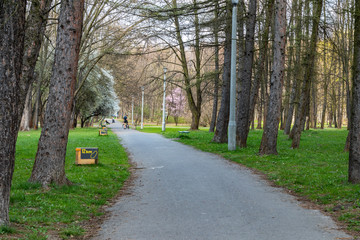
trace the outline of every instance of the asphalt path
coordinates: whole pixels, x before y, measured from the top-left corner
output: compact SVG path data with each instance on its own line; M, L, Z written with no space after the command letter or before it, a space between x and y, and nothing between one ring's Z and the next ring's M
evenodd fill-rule
M121 197L113 206L109 208L110 216L102 225L100 230L94 240L110 239L123 240L272 240L318 240L353 239L340 230L332 220L318 211L303 208L297 200L280 189L271 187L267 183L249 170L213 154L206 153L165 138L157 134L142 133L134 130L123 130L120 123L109 125L119 137L123 146L127 148L131 158L136 164L136 177L130 190L131 194Z

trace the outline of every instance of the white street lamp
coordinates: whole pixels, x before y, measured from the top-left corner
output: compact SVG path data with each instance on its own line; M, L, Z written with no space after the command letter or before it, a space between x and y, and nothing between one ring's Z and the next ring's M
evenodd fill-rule
M232 30L231 53L231 68L230 91L230 112L228 130L228 150L232 151L236 150L236 123L235 119L236 101L236 43L237 15L237 8L238 0L232 0L233 7L232 22Z
M141 117L141 129L143 129L143 116L144 102L144 86L141 87L142 93L142 102Z
M166 76L167 68L165 67L163 68L164 74L164 85L163 100L163 109L162 124L162 130L164 133L165 129L165 118L166 118L165 114L167 113L165 113L166 105L165 107L166 101L165 103L166 93Z
M132 97L132 109L131 116L132 122L131 120L132 127L134 125L133 120L134 104L134 97Z

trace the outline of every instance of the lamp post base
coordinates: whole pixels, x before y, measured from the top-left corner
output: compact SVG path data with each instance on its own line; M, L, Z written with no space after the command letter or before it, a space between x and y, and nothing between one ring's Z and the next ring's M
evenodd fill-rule
M229 151L233 151L236 150L236 122L234 121L230 121L228 127L228 149Z

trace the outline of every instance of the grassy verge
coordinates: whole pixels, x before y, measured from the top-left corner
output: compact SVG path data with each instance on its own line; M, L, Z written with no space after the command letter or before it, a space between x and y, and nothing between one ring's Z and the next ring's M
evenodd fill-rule
M226 158L262 172L266 174L276 185L284 187L290 190L298 196L302 196L319 205L324 210L339 220L347 224L349 230L356 234L360 232L360 185L355 185L347 183L348 159L348 154L343 151L345 141L347 134L347 130L337 130L333 129L321 130L310 130L303 133L300 145L300 149L291 149L291 141L281 132L279 132L278 146L278 155L274 156L258 156L258 152L262 135L262 130L256 130L250 131L248 142L248 147L231 152L227 150L227 144L212 143L213 134L204 129L200 131L192 131L186 136L180 136L178 132L179 128L167 128L165 133L161 133L161 128L157 127L146 127L143 131L147 132L160 133L169 138L176 138L181 142L187 144L204 151L218 154Z
M37 148L37 143L41 131L20 132L17 143L16 160L10 199L10 213L11 227L0 229L0 239L46 239L52 234L64 239L80 236L84 234L83 223L93 217L99 216L103 214L100 208L110 199L116 195L124 182L129 175L127 154L121 146L115 134L109 131L109 136L98 136L98 129L78 129L70 131L70 135L67 149L66 162L66 175L73 185L60 187L52 186L48 189L43 189L37 184L32 184L27 182L30 176ZM75 147L99 147L99 165L75 166Z

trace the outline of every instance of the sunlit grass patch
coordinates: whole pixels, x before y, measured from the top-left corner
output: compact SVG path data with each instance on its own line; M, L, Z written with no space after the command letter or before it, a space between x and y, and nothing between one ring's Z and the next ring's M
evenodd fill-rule
M116 195L129 175L128 169L129 167L127 155L123 148L119 143L117 136L110 131L108 136L99 136L98 129L89 128L71 130L67 148L66 161L66 175L73 185L67 186L58 186L52 185L47 189L43 189L40 184L28 182L34 161L37 149L37 144L41 131L20 132L18 136L15 168L11 192L10 203L10 219L13 224L22 226L20 234L26 239L47 239L49 232L58 234L58 236L65 239L74 236L82 235L84 231L81 227L81 223L93 217L103 215L99 208L108 202L107 201ZM75 147L99 147L99 165L83 165L79 166L75 165ZM13 233L2 229L0 239L11 238Z

